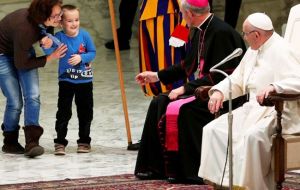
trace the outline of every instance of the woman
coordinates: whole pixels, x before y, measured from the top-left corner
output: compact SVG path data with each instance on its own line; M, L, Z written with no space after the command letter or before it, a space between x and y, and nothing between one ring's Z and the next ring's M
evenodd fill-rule
M38 43L46 47L52 45L52 40L45 36L45 29L48 31L58 26L61 18L61 8L62 0L32 0L29 8L19 9L9 14L0 21L0 84L3 95L6 97L6 105L3 122L1 127L3 131L4 139L4 144L2 148L3 152L15 154L20 154L25 153L26 156L31 157L39 156L44 153L43 147L39 146L39 139L43 132L43 128L39 124L40 101L38 73L38 67L44 67L48 61L62 57L66 50L66 46L61 46L54 52L47 56L36 57L33 44ZM20 129L19 122L24 100L24 129L26 145L25 149L18 143L19 129Z

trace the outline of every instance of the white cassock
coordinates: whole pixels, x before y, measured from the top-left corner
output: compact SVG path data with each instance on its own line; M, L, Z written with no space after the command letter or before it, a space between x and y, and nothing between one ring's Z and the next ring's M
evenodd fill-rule
M271 148L272 146L271 135L275 133L276 113L273 107L266 107L260 106L256 100L256 93L268 86L268 85L273 84L277 92L288 93L300 93L300 55L287 44L276 32L257 50L248 49L240 64L230 77L232 84L232 94L233 98L250 92L249 102L233 111L233 174L233 184L244 187L251 190L263 190L272 189L274 184L271 166ZM228 137L228 115L225 114L206 125L203 130L201 161L199 176L217 184L221 183L226 157L226 153ZM300 102L294 101L285 104L283 116L283 133L290 134L300 132ZM213 87L210 94L214 88L222 91L227 101L228 99L229 84L228 79L224 79L223 81ZM229 182L228 173L228 163L227 163L223 185L228 186Z

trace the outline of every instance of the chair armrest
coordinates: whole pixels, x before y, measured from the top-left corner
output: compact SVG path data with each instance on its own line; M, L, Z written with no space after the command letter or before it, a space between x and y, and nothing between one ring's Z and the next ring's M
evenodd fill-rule
M290 101L294 101L300 99L300 94L292 94L276 93L271 93L268 97L264 99L262 106L274 106L276 102Z
M197 88L196 89L194 93L194 94L196 98L201 100L202 101L208 101L209 97L208 92L212 87L213 86L201 86Z

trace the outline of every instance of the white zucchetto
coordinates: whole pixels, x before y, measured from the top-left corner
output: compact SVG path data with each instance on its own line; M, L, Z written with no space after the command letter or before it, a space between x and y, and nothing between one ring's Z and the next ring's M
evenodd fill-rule
M264 30L273 30L273 25L271 20L269 16L268 16L264 13L254 13L250 15L247 18L247 19L251 25L252 25L257 28Z

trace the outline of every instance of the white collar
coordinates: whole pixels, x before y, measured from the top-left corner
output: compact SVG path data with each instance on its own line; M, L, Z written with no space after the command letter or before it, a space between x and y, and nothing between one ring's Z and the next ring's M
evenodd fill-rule
M209 13L208 15L202 23L200 23L200 24L197 28L200 30L202 30L201 27L203 24L204 23L205 23L212 14L213 13Z

